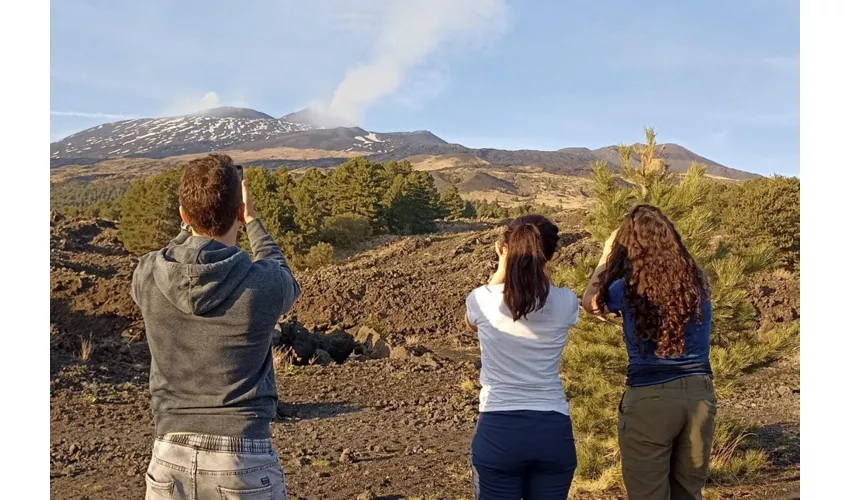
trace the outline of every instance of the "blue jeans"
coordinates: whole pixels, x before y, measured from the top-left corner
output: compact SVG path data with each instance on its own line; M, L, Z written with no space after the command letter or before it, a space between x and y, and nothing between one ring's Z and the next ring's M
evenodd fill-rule
M554 411L538 411L522 410L518 411L486 412L480 413L475 435L472 441L472 466L476 500L519 500L566 499L577 464L575 445L570 417Z

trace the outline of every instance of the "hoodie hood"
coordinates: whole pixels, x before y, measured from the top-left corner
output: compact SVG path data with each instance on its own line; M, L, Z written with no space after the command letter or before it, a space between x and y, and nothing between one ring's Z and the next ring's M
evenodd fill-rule
M217 307L233 293L251 269L252 263L248 253L236 247L231 247L207 237L191 236L181 244L168 247L156 253L153 262L153 276L156 284L167 299L177 308L186 314L201 315Z

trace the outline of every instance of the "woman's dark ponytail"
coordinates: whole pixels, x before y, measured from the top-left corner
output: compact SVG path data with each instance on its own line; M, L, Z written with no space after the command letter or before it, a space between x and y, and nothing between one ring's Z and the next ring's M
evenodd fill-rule
M558 227L542 215L528 215L515 219L508 227L503 238L508 250L507 264L504 288L504 300L515 321L544 307L549 293L549 280L545 270L546 264L553 256L557 248L558 238Z

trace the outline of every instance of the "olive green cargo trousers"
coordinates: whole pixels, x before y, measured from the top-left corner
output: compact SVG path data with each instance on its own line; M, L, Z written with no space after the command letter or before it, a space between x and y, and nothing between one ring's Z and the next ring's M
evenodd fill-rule
M627 388L620 403L618 437L622 460L623 476L629 500L700 500L707 477L717 409L712 377L699 375L686 377L658 385Z

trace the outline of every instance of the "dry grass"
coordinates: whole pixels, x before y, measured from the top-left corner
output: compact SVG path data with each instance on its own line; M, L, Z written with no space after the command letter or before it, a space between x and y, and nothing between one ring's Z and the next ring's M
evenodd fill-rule
M574 487L570 491L604 492L616 485L622 485L622 470L618 467L611 467L603 470L599 476L594 479L575 478Z
M459 384L461 391L468 394L474 394L477 389L476 384L473 380L469 379L465 379L464 381Z
M88 361L95 348L95 345L90 335L88 339L80 338L80 348L79 357L84 361Z
M751 430L735 422L722 421L717 424L710 463L710 480L715 483L736 484L752 477L765 467L769 462L768 456L764 450L754 448L752 442L756 436Z
M321 468L329 467L330 465L330 461L326 459L315 459L311 461L311 465L314 467Z
M799 349L800 335L800 324L798 320L788 325L764 332L756 333L745 336L726 347L712 346L710 353L711 363L719 395L723 396L729 392L737 382L738 377L750 370L792 354Z
M361 325L372 329L376 332L383 337L386 332L385 331L386 326L384 321L377 316L373 314L367 317L363 320Z
M622 482L619 452L617 440L617 405L624 389L622 382L628 361L626 352L622 345L622 328L619 323L594 321L582 311L581 320L571 331L561 367L562 377L570 403L576 441L578 461L574 484L574 491L605 491ZM744 374L781 358L793 355L799 348L799 321L776 329L763 332L743 332L723 346L711 346L711 360L719 395L733 389ZM711 477L713 482L723 484L740 482L758 473L768 462L767 455L758 442L750 442L752 429L719 422L711 459ZM554 269L553 280L560 285L575 285L586 279L587 269L571 268Z
M273 363L276 372L280 373L286 376L293 375L298 371L292 360L294 354L291 347L284 348L276 347L272 349Z
M424 171L434 171L462 167L477 166L475 167L487 166L491 165L486 161L469 154L460 153L462 154L442 155L435 156L429 155L417 155L406 158L411 164L415 170Z
M472 472L470 466L464 466L457 464L452 464L446 467L446 472L454 481L459 482L467 482L471 480L472 476Z
M720 500L724 497L720 493L715 490L711 488L704 488L702 492L702 496L703 500Z
M777 268L772 271L773 276L778 279L790 281L794 279L795 277L793 273L787 269L783 268Z
M404 339L406 345L411 346L417 346L422 344L422 339L420 335L412 334L408 335L406 335Z

